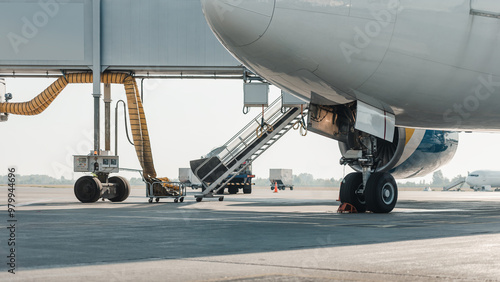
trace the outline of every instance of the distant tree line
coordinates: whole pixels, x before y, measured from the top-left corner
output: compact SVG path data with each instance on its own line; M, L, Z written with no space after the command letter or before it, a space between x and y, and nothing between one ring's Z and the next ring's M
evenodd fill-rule
M65 179L63 176L59 179L45 175L16 175L16 184L37 185L73 185L77 180ZM131 178L129 181L131 185L140 185L144 184L141 178ZM0 184L8 184L8 176L6 175L4 176L0 176Z
M342 179L334 179L336 178L325 179L321 178L317 179L311 174L307 173L302 173L298 175L293 175L293 185L297 187L340 187ZM53 185L74 185L75 180L66 179L62 177L58 179L45 175L16 175L16 183L19 184ZM422 187L426 186L435 187L443 187L464 177L460 175L458 175L451 179L445 177L440 169L439 171L434 172L431 184L426 182L426 181L398 183L398 187ZM257 178L252 182L259 186L270 186L271 184L267 178ZM145 183L139 178L132 178L129 180L131 185L142 185ZM7 184L8 180L7 175L3 176L0 176L0 184Z
M464 178L464 176L460 175L455 176L451 179L444 177L444 176L441 170L437 171L433 173L432 181L429 183L424 180L417 182L398 183L399 188L400 187L437 187L441 188L446 186L459 180Z
M315 179L312 174L306 173L301 174L293 176L293 182L294 186L299 187L340 187L341 182L343 178L337 179L332 178L328 179ZM462 175L458 175L451 179L444 177L444 176L441 170L438 171L434 172L432 182L429 183L424 180L414 182L398 183L398 187L409 187L407 188L416 187L443 187L448 185L464 177ZM265 178L255 178L254 183L258 186L269 186L270 184L269 180Z
M459 180L464 178L464 176L460 175L458 175L454 177L451 179L444 177L444 176L441 170L434 172L433 177L433 181L431 186L436 187L443 187L448 185Z
M16 175L16 184L25 184L48 185L74 185L75 181L74 180L66 179L62 176L60 179L55 178L45 175ZM4 176L0 176L0 184L7 184L8 182L8 176L6 175Z
M144 185L144 183L142 179L140 178L131 178L129 181L130 184L133 185Z

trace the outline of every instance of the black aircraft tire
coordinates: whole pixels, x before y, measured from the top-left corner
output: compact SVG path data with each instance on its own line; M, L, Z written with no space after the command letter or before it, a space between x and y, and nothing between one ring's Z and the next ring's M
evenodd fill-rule
M113 198L108 199L112 202L122 202L126 200L129 197L130 193L130 185L127 179L124 178L119 176L114 176L116 177L110 177L107 182L111 183L116 184L116 189L117 195ZM160 198L157 198L157 203L159 199Z
M367 182L367 186L365 192L366 205L367 209L375 213L390 213L394 208L397 202L398 194L398 190L396 182L393 176L389 173L373 173Z
M77 180L74 186L74 193L76 197L80 202L85 203L93 203L99 200L101 196L102 190L102 186L101 182L97 178L90 176L84 176Z
M343 203L348 203L354 206L358 212L358 213L362 213L366 212L366 206L365 197L356 193L356 192L363 184L363 179L361 173L351 173L346 176L341 183L340 190L340 201Z

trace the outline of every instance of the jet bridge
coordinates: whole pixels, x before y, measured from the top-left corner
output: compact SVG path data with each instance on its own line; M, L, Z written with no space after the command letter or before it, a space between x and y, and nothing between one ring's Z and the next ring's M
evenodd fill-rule
M209 153L206 158L190 161L192 172L202 181L203 189L202 193L194 196L199 203L204 198L209 198L218 197L221 202L224 196L216 195L218 191L225 188L228 183L230 183L234 176L239 174L249 166L260 156L293 128L298 129L305 129L304 117L307 111L307 107L303 106L293 107L287 107L283 106L281 97L276 100L262 113L257 116L222 146Z
M105 197L113 201L123 201L128 195L128 183L123 179L109 176L110 171L116 172L120 170L118 158L112 158L110 135L110 107L112 96L107 86L112 83L119 83L125 86L135 148L146 178L155 183L167 178L156 178L145 115L142 105L142 92L136 83L138 79L158 78L167 79L245 79L250 76L242 65L229 54L212 33L204 17L200 0L22 0L0 0L0 74L0 78L56 78L55 82L39 95L27 103L18 101L28 100L19 93L5 94L3 79L0 84L0 122L15 122L15 115L37 115L42 113L70 83L90 83L94 86L89 93L94 102L94 107L87 112L94 117L94 150L88 155L75 157L75 171L85 170L93 173L99 177L88 176L80 179L75 186L75 195L83 202L93 202ZM101 137L101 105L103 101L105 108L105 137ZM166 184L156 188L175 188ZM105 146L101 147L101 139L105 139ZM105 84L103 94L101 84Z
M38 115L47 109L69 83L88 83L93 85L92 96L95 108L89 110L89 115L94 115L94 149L89 155L75 156L75 170L90 172L98 177L88 176L80 178L75 185L75 194L81 202L95 202L100 198L123 202L128 196L130 186L124 178L107 176L120 170L117 152L112 153L110 138L111 100L110 83L124 84L134 145L143 170L143 177L150 185L154 195L169 190L179 191L179 187L169 183L169 179L156 176L145 114L142 105L143 94L137 84L138 79L158 78L167 79L177 78L188 79L237 79L247 81L262 80L247 71L216 39L205 20L200 0L63 0L0 0L0 37L4 39L0 41L0 77L56 78L55 82L32 100L25 102L16 93L5 95L5 101L0 100L0 121L13 120L14 115ZM205 190L197 199L210 196L228 183L232 177L242 171L294 126L305 127L300 107L283 107L279 100L274 102L271 106L226 143L221 150L209 158L192 162L193 172L203 181ZM105 137L101 138L100 130L101 122L100 108L103 101L105 106ZM253 92L263 85L256 84L246 84L246 92ZM255 101L247 100L249 106L255 105ZM105 147L101 148L101 139L105 139ZM0 95L5 92L1 82ZM268 105L259 101L257 105Z

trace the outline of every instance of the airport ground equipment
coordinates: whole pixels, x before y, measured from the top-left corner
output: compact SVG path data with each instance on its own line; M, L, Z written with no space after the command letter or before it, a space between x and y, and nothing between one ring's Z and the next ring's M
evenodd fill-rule
M237 194L241 189L244 194L252 194L252 186L254 185L252 181L255 177L252 173L251 165L243 170L240 174L236 175L230 175L226 178L230 181L227 185L229 195L230 194ZM188 181L186 176L179 176L179 181L180 181L186 184L186 187L190 187L193 189L197 189L201 188L203 192L205 189L199 181L194 174L193 175L190 168L184 170L189 170L191 177L197 181L194 185L189 179ZM221 195L225 193L225 188L217 190L217 194ZM246 165L244 163L242 166Z
M186 187L190 187L193 189L197 189L202 188L201 182L197 178L193 173L191 169L192 168L179 168L179 182L183 183Z
M270 169L269 177L271 188L271 190L274 190L276 185L277 185L279 190L284 190L288 187L291 190L293 190L293 174L292 169Z
M151 182L145 179L143 180L146 184L146 195L149 199L149 203L153 203L153 201L159 202L163 198L173 198L175 203L181 202L182 203L187 193L185 184L181 182L175 182L156 180L158 181Z
M233 176L234 175L229 175L228 178L233 178L227 183L228 193L231 194L237 194L241 189L244 194L251 194L252 192L252 188L253 184L252 181L255 176L256 175L248 174L244 171L243 172L237 175ZM217 194L224 194L224 189L220 189Z
M275 143L297 124L302 122L307 108L294 107L282 109L281 97L276 100L262 113L255 118L222 146L214 150L205 158L191 161L190 164L194 174L201 180L205 190L200 194L195 195L196 201L202 201L202 198L219 197L215 195L221 189L225 188L232 179L231 175L235 176L241 174L241 172ZM260 130L262 123L262 119L274 129L272 130Z
M135 78L126 73L104 73L99 76L104 84L114 83L124 84L128 102L131 129L135 148L141 166L143 170L143 178L147 183L170 182L169 178L158 178L154 166L146 119ZM87 202L96 201L95 195L104 196L106 192L101 184L109 184L109 174L119 172L119 168L118 157L111 159L109 147L111 142L106 142L106 151L96 150L89 154L84 162L85 156L78 156L75 160L75 172L80 172L82 171L91 172L95 175L94 184L88 181L87 176L80 182L75 182L75 196L81 201L80 194L90 195L83 202ZM0 112L19 115L37 115L41 113L52 103L68 84L75 83L92 83L94 76L92 73L71 73L59 78L50 86L40 94L28 102L18 103L0 103ZM164 189L164 196L168 196L168 190ZM110 138L107 130L106 139ZM160 196L158 191L156 196Z
M457 191L460 191L464 184L465 184L466 180L466 178L465 177L461 177L455 181L444 187L443 186L443 191L448 191L452 189L457 188Z
M111 83L120 83L125 85L135 148L146 178L152 182L169 182L155 176L146 123L136 79L236 79L241 80L245 77L252 77L238 61L234 59L218 41L208 26L199 0L138 1L132 0L93 0L59 1L24 1L0 0L0 11L7 11L0 18L0 37L6 38L0 42L0 78L56 78L55 83L29 103L14 103L3 101L4 95L0 99L0 122L17 115L39 115L57 96L68 83L93 83L91 95L94 102L93 111L89 108L89 116L93 114L94 136L94 150L87 156L90 168L103 168L100 157L107 157L111 154L110 141L110 113L111 95L106 95ZM101 187L113 184L111 180L122 183L115 178L109 177L109 168L92 171L94 178L83 177L79 184L80 190L88 191L87 200L95 200L95 195L105 195ZM101 98L104 102L105 148L101 148Z
M0 103L5 103L8 98L12 98L12 95L6 93L6 88L5 79L1 78L0 79ZM7 114L0 112L0 122L3 122L8 121L8 114Z
M244 85L244 108L253 107L269 107L269 84L265 83L256 83L246 82Z
M341 203L337 211L337 213L347 214L345 213L358 213L356 207L348 203Z
M252 173L252 165L247 166L245 161L241 166L244 169L237 175L229 175L227 178L229 181L227 185L228 193L231 194L237 194L241 189L244 194L251 194L253 185L252 180L256 177ZM225 189L223 188L218 190L217 194L224 194Z

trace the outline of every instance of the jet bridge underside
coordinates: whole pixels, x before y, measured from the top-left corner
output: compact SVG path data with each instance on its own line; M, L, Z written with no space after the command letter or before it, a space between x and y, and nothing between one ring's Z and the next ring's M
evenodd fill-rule
M99 73L106 71L128 71L140 76L156 75L177 76L241 76L244 68L224 48L217 40L206 23L199 0L145 0L141 1L125 0L28 0L24 1L10 0L0 0L0 68L0 77L40 74L54 76L61 75L61 71L79 71L100 69Z
M0 71L0 77L52 77L59 78L69 73L93 73L94 119L94 151L100 151L100 123L101 74L110 72L131 74L136 78L230 78L241 79L247 76L244 67L227 52L214 36L205 20L199 0L146 0L140 1L122 0L0 0Z

